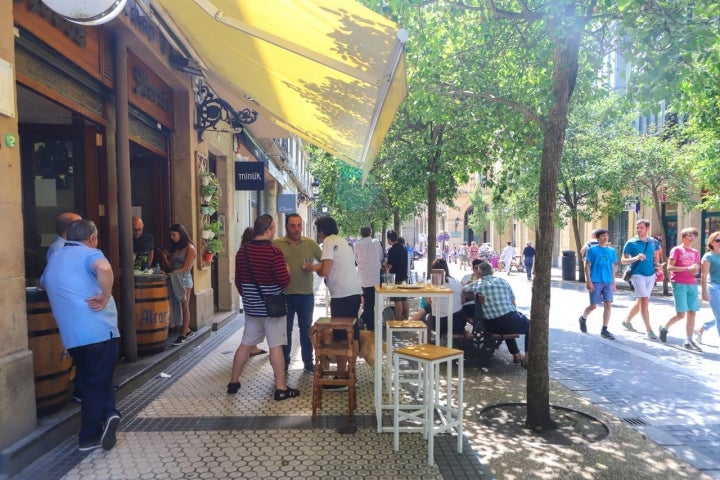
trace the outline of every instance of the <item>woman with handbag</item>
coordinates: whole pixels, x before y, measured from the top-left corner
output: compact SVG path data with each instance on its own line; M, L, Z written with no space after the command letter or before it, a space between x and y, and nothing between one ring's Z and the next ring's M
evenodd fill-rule
M279 401L299 396L299 390L288 387L286 383L283 347L287 342L286 323L286 306L283 289L290 283L290 275L284 255L272 242L275 232L275 224L272 216L265 214L256 219L253 226L255 237L245 245L241 246L236 256L235 284L243 300L245 315L245 326L241 342L234 355L230 381L227 386L227 394L236 394L241 386L239 378L254 346L266 339L269 349L269 359L274 373L275 387L274 400Z

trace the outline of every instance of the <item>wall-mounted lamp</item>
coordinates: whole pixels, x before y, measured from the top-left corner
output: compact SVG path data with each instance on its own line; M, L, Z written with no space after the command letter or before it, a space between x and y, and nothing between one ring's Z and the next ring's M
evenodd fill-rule
M203 142L203 133L207 130L214 130L218 122L222 121L228 124L234 130L242 131L244 125L251 124L257 120L258 112L247 108L240 111L235 111L231 105L226 101L218 97L205 85L199 84L198 91L196 97L196 122L194 126L197 131L198 138L198 142Z
M119 15L123 10L128 0L97 0L93 1L61 0L42 0L45 5L71 22L89 26L101 25L110 21Z
M319 193L319 186L320 184L318 180L314 179L313 180L311 183L311 187L312 195L315 197L317 197Z
M327 205L322 205L321 210L324 215L327 214L328 210L328 209Z
M461 219L458 217L456 217L454 221L455 227L455 231L458 231L459 223L460 225Z

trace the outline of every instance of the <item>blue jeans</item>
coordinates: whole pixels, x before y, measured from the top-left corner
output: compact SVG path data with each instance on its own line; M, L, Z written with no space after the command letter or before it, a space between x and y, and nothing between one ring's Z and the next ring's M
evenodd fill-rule
M82 395L81 412L81 426L79 434L79 444L83 444L96 441L100 438L104 422L111 415L118 414L115 403L115 390L113 384L113 374L119 350L119 336L103 342L72 348L69 351L76 363L76 383Z
M283 347L283 351L285 359L286 370L290 363L290 354L292 346L292 334L295 315L297 314L300 335L301 355L303 362L305 368L313 368L314 364L313 359L313 348L308 334L312 321L314 306L314 294L291 294L286 296L287 304L287 344Z
M524 265L527 276L528 281L529 280L531 279L534 257L525 257L524 261Z
M714 321L718 329L719 334L720 332L720 284L716 284L708 281L707 290L709 303L714 316ZM702 326L704 330L706 330L711 327L713 322L711 321Z

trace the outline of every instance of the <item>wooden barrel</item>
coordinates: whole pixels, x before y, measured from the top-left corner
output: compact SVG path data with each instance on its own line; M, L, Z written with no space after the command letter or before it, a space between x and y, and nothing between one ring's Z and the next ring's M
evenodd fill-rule
M46 292L33 287L26 289L28 340L29 347L33 353L33 368L34 372L36 405L37 412L40 416L55 412L61 409L66 401L70 382L70 376L73 362L72 358L64 348L60 337L58 328L53 315L48 301Z
M166 274L151 274L134 276L135 291L135 315L138 355L156 354L165 350L171 314L167 278Z

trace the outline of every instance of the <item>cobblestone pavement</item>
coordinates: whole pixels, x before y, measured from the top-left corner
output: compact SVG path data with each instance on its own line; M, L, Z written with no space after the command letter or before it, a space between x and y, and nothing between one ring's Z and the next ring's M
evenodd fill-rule
M463 454L455 453L453 436L441 436L436 443L435 466L426 465L426 442L417 434L402 434L400 453L392 452L392 436L375 432L372 393L372 370L361 360L359 364L357 434L341 435L336 429L346 424L346 393L324 394L323 408L316 423L310 421L311 377L302 371L297 338L293 343L293 362L289 370L289 385L302 389L302 397L281 402L273 402L271 372L266 356L252 358L241 378L242 386L237 396L225 394L232 356L242 333L242 315L187 351L189 352L120 402L123 415L116 447L110 452L77 453L75 434L11 478L34 479L316 478L400 479L404 478L593 479L642 478L653 479L720 478L720 408L718 404L718 332L706 334L704 353L685 352L681 345L683 326L678 323L670 332L667 344L646 340L643 334L624 332L620 324L632 301L629 290L618 291L610 329L618 337L614 342L599 337L601 311L595 311L588 321L589 334L579 332L577 319L588 300L583 284L554 281L551 313L550 350L551 402L593 414L610 426L610 438L589 446L547 446L501 437L478 422L478 412L488 404L525 400L525 371L514 365L503 347L489 369L466 369L466 422ZM516 273L507 277L513 285L520 310L529 311L531 283ZM655 328L673 314L671 298L652 299L651 316ZM316 306L316 317L325 314L323 305ZM698 320L706 320L710 310L704 308ZM462 276L455 265L451 265L452 274Z

